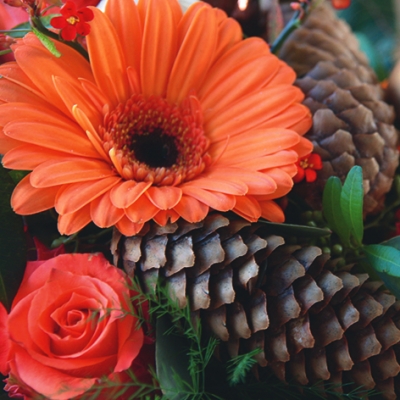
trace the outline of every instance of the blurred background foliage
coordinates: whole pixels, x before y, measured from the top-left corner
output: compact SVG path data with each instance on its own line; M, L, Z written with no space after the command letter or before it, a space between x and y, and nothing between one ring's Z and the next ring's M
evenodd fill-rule
M395 61L400 58L400 0L352 0L350 7L337 13L349 23L359 40L362 49L368 57L380 80L386 79L393 68Z

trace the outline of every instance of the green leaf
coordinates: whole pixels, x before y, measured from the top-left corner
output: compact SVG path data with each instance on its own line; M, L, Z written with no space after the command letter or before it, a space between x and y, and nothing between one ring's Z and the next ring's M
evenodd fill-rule
M388 289L398 298L400 298L400 250L386 245L369 245L364 247L365 255Z
M14 170L10 170L12 171L9 171L9 174L13 180L15 184L19 183L28 173L29 175L29 171Z
M61 54L57 49L53 41L48 37L35 28L33 26L32 30L33 32L38 38L41 42L51 54L58 58L61 57Z
M363 225L363 198L364 194L363 189L363 182L362 168L359 166L354 166L348 174L342 188L340 199L340 204L343 217L347 222L350 229L350 235L352 235L358 245L362 245L363 233L364 230Z
M22 217L15 214L11 208L10 203L11 194L15 185L7 171L0 165L0 255L0 300L9 310L13 299L18 289L25 269L26 261L26 242Z
M330 230L315 227L311 227L303 225L290 224L284 223L274 223L263 220L258 221L267 227L272 228L275 234L281 235L302 236L306 237L313 238L328 236L332 233Z
M323 214L327 222L329 227L337 234L338 234L343 244L349 245L350 233L347 221L344 217L341 208L341 200L342 185L340 179L335 176L329 178L324 188L322 204L323 206Z
M7 32L7 35L14 38L23 38L27 33L32 31L32 28L29 21L19 24ZM50 20L55 16L61 15L59 14L51 14L44 16L40 17L40 20L43 26L47 28L51 28Z
M400 250L400 236L396 236L392 238L383 242L381 242L382 245L389 246L396 248L398 250Z
M189 358L188 353L190 349L190 343L188 338L174 334L170 331L174 326L169 315L162 315L157 318L156 323L156 365L157 375L163 392L169 400L175 400L186 399L188 388L192 387L192 381L189 369ZM181 393L186 391L186 394Z

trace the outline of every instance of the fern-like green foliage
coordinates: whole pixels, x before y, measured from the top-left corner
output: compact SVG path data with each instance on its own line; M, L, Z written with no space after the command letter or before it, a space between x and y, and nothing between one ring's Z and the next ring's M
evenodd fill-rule
M230 386L235 386L240 383L244 383L249 372L253 366L257 363L254 356L258 354L262 351L261 348L259 348L247 353L235 357L228 361L227 366L227 381Z

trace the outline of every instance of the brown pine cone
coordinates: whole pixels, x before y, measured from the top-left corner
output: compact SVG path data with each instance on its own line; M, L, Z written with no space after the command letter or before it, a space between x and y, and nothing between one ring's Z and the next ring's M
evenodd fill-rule
M210 214L202 223L192 224L181 221L162 228L151 222L141 236L124 237L115 230L112 245L115 264L121 263L129 274L138 276L145 290L151 290L160 276L169 289L171 296L176 297L183 308L189 300L192 311L199 315L205 328L221 340L220 350L232 356L258 348L264 350L256 356L260 368L269 368L280 380L296 382L301 385L323 381L337 384L336 389L341 391L341 384L348 383L384 391L384 399L396 399L395 381L399 381L400 366L397 358L400 354L400 303L391 295L378 289L383 283L368 281L368 274L351 273L351 267L336 272L333 261L317 247L302 247L295 245L286 245L282 237L265 233L262 225L252 224L240 219L231 220L219 214Z
M338 18L330 6L326 2L311 11L303 25L292 33L283 45L278 56L292 66L298 75L296 83L306 95L304 102L311 110L313 115L313 126L306 136L313 142L316 152L322 157L323 169L319 171L316 184L298 184L295 189L305 196L313 208L320 208L321 196L326 180L334 174L343 180L353 165L359 165L363 168L364 182L364 214L379 212L383 208L385 195L390 189L398 162L398 133L393 125L394 117L393 108L383 101L384 95L373 70L369 67L366 57L359 50L357 40L346 23Z

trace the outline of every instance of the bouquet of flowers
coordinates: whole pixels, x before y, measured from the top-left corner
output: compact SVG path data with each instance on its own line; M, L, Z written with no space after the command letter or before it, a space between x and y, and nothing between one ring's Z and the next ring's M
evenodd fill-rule
M0 204L0 370L4 380L3 398L42 399L233 399L370 398L397 399L400 377L400 265L400 189L398 135L395 124L400 85L396 71L386 83L380 83L348 25L338 18L334 8L348 8L350 1L301 0L297 3L250 1L109 0L104 4L94 0L6 0L0 3L1 52L0 79Z

